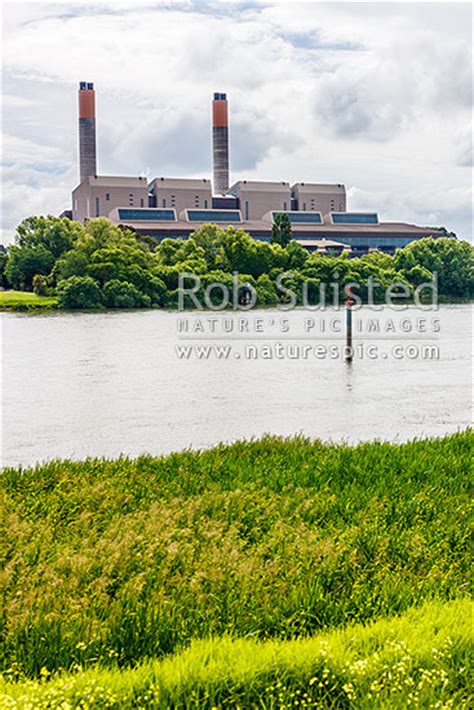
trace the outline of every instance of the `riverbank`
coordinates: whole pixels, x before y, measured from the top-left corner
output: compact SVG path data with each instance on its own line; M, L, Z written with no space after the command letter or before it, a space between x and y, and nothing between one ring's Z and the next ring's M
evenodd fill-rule
M14 290L7 290L5 291L0 291L0 311L27 312L34 312L49 311L58 308L58 302L56 297L39 296L34 293L30 292Z
M295 692L315 694L324 707L378 707L367 698L371 688L381 688L381 698L402 698L401 704L380 706L407 707L408 689L422 695L431 683L430 701L452 701L457 708L464 702L464 636L455 624L464 617L469 570L468 525L470 464L474 434L467 431L440 439L420 440L404 444L369 443L351 447L298 438L270 438L161 457L74 462L56 461L31 469L6 469L2 476L5 516L4 638L0 662L14 686L3 689L12 699L30 693L69 701L74 708L87 699L93 678L105 691L89 707L132 707L132 701L110 700L117 693L154 692L152 684L188 706L210 707L221 702L227 707L242 706L250 696L257 702L275 689L274 707L297 706ZM86 675L64 680L55 673L89 668ZM221 672L228 659L242 658L243 667L232 660L228 684ZM321 639L330 645L328 667L321 659ZM211 646L197 645L179 655L191 642L214 637ZM274 645L255 645L238 637L279 641ZM149 661L171 654L179 654L155 666ZM356 695L352 700L342 686L353 683ZM25 684L25 678L43 678L40 686ZM339 665L348 650L351 669ZM299 637L308 637L301 647L290 641ZM324 673L326 666L332 676L328 687ZM281 651L283 660L270 667ZM132 672L122 669L144 663ZM435 604L415 611L424 602ZM353 678L360 668L362 681ZM358 624L348 632L337 631Z
M31 292L11 290L0 291L0 312L25 312L36 313L57 310L61 312L91 312L91 309L67 309L63 308L59 309L58 299L54 296L49 297L39 296ZM472 299L468 297L464 298L455 298L439 297L439 304L447 305L468 304L472 303ZM121 311L132 311L142 312L151 308L108 308L101 306L100 308L92 309L92 312L108 312L115 313ZM274 305L259 305L250 312L273 309ZM169 311L176 311L176 306L153 306L152 308ZM199 312L196 308L192 308L187 305L186 312ZM415 303L409 299L404 302L403 306L410 306ZM214 313L216 312L209 309L204 309L204 312ZM233 311L232 307L219 312ZM379 303L376 307L380 307Z

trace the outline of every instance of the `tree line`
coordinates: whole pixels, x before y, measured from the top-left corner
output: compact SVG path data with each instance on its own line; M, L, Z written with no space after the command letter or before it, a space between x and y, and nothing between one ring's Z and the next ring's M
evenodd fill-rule
M276 278L283 272L291 272L286 284L298 293L305 282L307 295L317 297L321 284L337 282L343 295L345 284L354 283L364 284L371 276L382 291L395 283L404 284L411 293L422 283L431 281L433 273L437 272L439 296L449 298L470 298L474 291L474 249L469 243L450 237L416 240L392 256L376 251L351 259L346 252L339 255L309 253L293 240L283 224L278 226L271 243L256 240L241 229L205 224L185 239L167 238L160 242L115 225L105 218L94 219L83 225L64 218L36 216L27 218L18 226L14 244L0 258L2 287L34 292L40 295L56 295L60 308L124 308L177 307L179 274L184 272L198 274L204 290L210 283L221 283L232 289L233 273L256 289L259 305L274 305L282 298L275 285Z

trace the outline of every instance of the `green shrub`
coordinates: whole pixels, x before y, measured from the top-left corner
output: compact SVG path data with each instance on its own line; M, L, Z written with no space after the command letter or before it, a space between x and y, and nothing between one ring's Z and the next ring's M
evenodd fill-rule
M40 274L36 274L33 279L33 291L36 295L41 296L50 296L50 289L48 284L48 280L46 276Z
M60 308L75 309L94 309L102 307L103 303L103 298L101 290L96 282L89 276L72 276L59 282L57 289L58 304Z
M127 282L112 280L105 283L103 290L103 300L105 305L110 308L137 308L150 306L151 302L150 297L142 293L133 285Z
M257 294L257 305L275 305L278 301L278 297L276 291L275 285L267 274L262 274L257 280L256 286Z

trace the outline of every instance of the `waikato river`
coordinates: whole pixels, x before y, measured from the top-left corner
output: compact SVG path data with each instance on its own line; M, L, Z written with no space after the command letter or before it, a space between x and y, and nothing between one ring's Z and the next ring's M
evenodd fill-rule
M443 305L436 312L417 309L372 311L366 308L354 315L354 342L357 352L351 365L342 358L344 312L330 311L321 312L264 310L247 313L188 313L156 311L91 313L3 314L3 465L31 465L48 459L168 453L188 447L199 448L240 438L258 437L264 434L291 435L299 433L328 440L349 442L377 439L400 441L415 437L438 436L469 426L471 419L471 307L467 305Z

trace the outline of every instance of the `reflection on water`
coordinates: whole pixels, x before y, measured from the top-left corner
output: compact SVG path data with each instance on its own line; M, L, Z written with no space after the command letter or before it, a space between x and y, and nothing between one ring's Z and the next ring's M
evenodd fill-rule
M301 433L328 440L405 439L454 431L470 424L471 329L469 305L442 306L437 313L424 313L412 308L399 314L376 313L383 329L369 332L369 321L375 314L363 311L356 316L360 331L354 330L354 345L379 347L378 358L356 357L350 366L339 357L314 357L312 347L339 348L344 340L336 325L330 328L330 316L309 315L317 324L305 332L305 312L282 313L273 309L257 312L264 322L262 331L255 327L255 314L211 314L215 324L204 323L204 333L195 329L197 320L206 321L210 314L189 314L187 332L177 333L178 314L158 311L87 314L3 315L3 464L30 464L50 458L157 454L189 447L206 447L219 442L271 433L282 435ZM232 346L227 359L187 357L177 359L175 347ZM392 356L395 344L419 346L437 344L440 352L439 360ZM300 358L277 357L274 350L278 345L299 345ZM223 319L236 321L231 334L222 334ZM246 359L246 346L256 346L258 358ZM402 317L415 325L410 333L400 327ZM395 323L395 332L382 326L390 317ZM251 319L250 333L241 330L244 320ZM288 332L281 332L282 318L287 319ZM303 358L301 349L306 345L312 351ZM425 324L420 331L416 320L421 317ZM439 333L433 325L432 319L439 319ZM272 359L264 357L273 349Z

